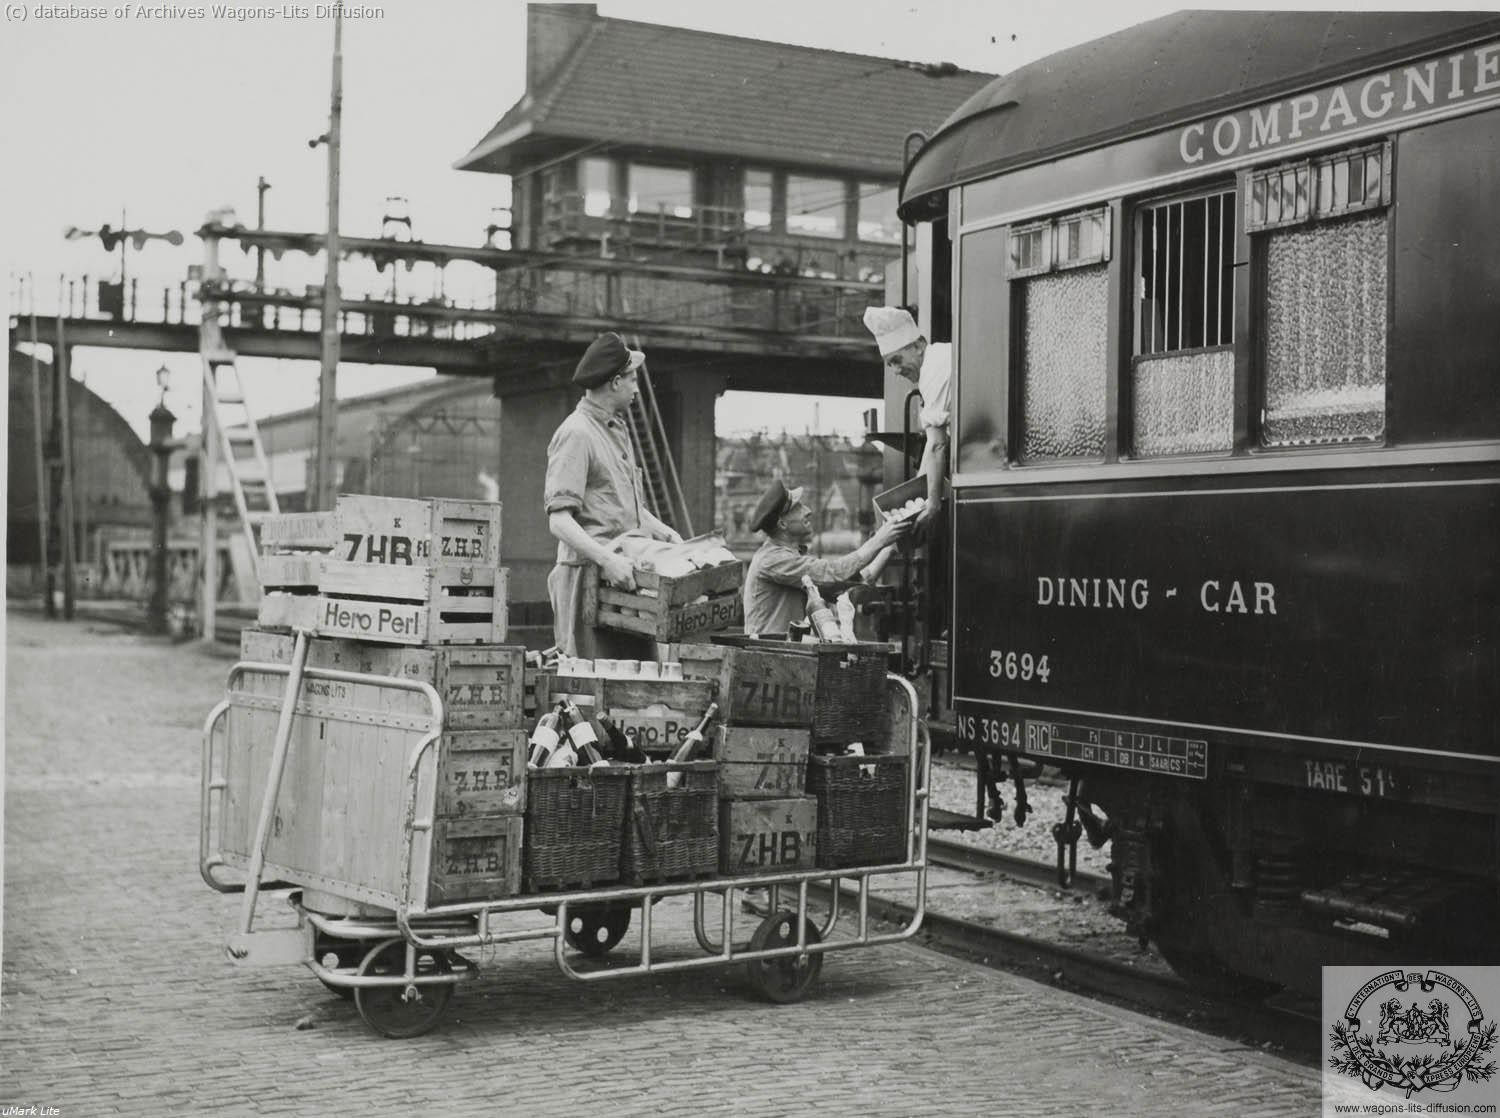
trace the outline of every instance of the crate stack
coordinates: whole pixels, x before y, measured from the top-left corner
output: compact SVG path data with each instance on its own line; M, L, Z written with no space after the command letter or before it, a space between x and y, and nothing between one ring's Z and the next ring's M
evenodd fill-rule
M256 628L242 633L242 660L289 664L298 628L311 633L306 666L421 681L435 688L443 703L429 860L414 870L414 889L429 905L507 896L519 892L525 801L524 648L505 644L505 571L500 565L500 504L442 499L415 500L346 494L331 513L285 514L262 523L264 597ZM334 897L392 908L403 893L403 831L408 757L430 708L419 692L308 677L302 681L267 857L268 872ZM232 693L223 848L232 855L249 858L287 676L250 670Z
M886 752L894 736L885 680L886 647L878 644L796 644L724 637L719 645L683 645L677 650L685 675L712 681L722 717L713 753L721 765L721 873L738 874L799 868L838 868L894 862L905 858L908 827L907 756ZM844 756L844 749L858 741L866 756Z
M634 885L713 876L718 866L718 820L719 766L711 760L669 764L664 760L647 764L613 764L597 769L570 768L530 770L525 851L525 879L528 893L622 883ZM645 754L668 758L702 719L710 703L711 687L706 682L554 673L544 678L549 704L571 703L603 739L606 721ZM679 776L669 785L669 773Z

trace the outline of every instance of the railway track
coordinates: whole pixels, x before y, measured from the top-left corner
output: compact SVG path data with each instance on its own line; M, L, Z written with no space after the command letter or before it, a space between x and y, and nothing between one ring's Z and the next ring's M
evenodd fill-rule
M1212 997L1197 991L1175 975L1142 968L1101 953L1079 949L945 913L933 907L934 897L931 893L918 942L930 948L1127 1007L1241 1043L1278 1050L1284 1057L1316 1067L1321 1061L1322 1026L1317 1007L1285 995L1263 1001ZM997 851L929 837L930 866L974 874L977 884L1002 878L1036 887L1057 890L1056 866ZM911 906L871 894L871 918L900 926L910 920ZM1072 891L1099 897L1109 886L1108 878L1080 871L1074 876Z

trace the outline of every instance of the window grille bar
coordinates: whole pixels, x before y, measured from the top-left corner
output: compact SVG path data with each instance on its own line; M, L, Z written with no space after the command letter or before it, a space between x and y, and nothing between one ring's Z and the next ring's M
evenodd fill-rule
M1183 281L1185 260L1186 220L1186 203L1178 203L1176 207L1177 213L1178 255L1178 270L1176 286L1177 317L1176 348L1180 349L1184 348L1183 336L1184 330L1184 285Z
M1203 345L1208 345L1208 318L1209 278L1210 274L1209 253L1210 242L1209 233L1209 198L1203 198L1202 203L1203 215L1201 225L1203 237L1202 304L1201 332Z

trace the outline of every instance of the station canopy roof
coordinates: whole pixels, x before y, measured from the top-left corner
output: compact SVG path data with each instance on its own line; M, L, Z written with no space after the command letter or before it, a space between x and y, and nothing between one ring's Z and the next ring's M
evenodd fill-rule
M1175 13L1048 56L993 81L956 110L913 160L901 188L901 213L908 221L942 215L946 189L994 174L1216 114L1232 106L1273 99L1305 87L1338 81L1432 47L1435 52L1456 41L1500 32L1500 17L1492 12L1310 12L1190 11Z
M597 16L592 5L533 5L529 37L538 36L538 19L568 20L573 42L543 76L528 74L528 91L455 166L459 169L514 174L594 140L612 148L723 156L893 179L901 172L903 136L914 129L930 130L994 77L950 67L922 67L908 62Z

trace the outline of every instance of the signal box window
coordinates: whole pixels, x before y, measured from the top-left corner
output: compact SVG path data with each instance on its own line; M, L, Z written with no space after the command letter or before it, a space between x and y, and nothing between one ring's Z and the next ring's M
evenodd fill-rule
M633 164L628 167L628 212L654 215L663 213L668 217L691 218L694 212L693 177L691 169Z
M773 203L773 179L772 172L768 170L749 169L745 171L744 190L744 224L748 229L769 230L772 225Z
M1234 190L1145 206L1137 214L1135 355L1132 366L1133 453L1139 457L1230 451L1233 443Z
M584 211L587 216L598 217L610 216L612 204L612 186L611 182L612 164L610 160L599 158L586 158L579 162L579 188L584 200Z
M902 232L902 225L897 214L897 189L874 183L860 183L858 187L858 238L863 241L900 245Z
M787 233L842 239L845 234L845 183L841 180L789 175L786 183Z
M1263 371L1264 384L1261 441L1266 447L1290 447L1379 440L1384 435L1388 272L1388 228L1384 208L1390 203L1390 146L1381 144L1251 173L1249 222L1252 232L1260 233L1265 275Z

